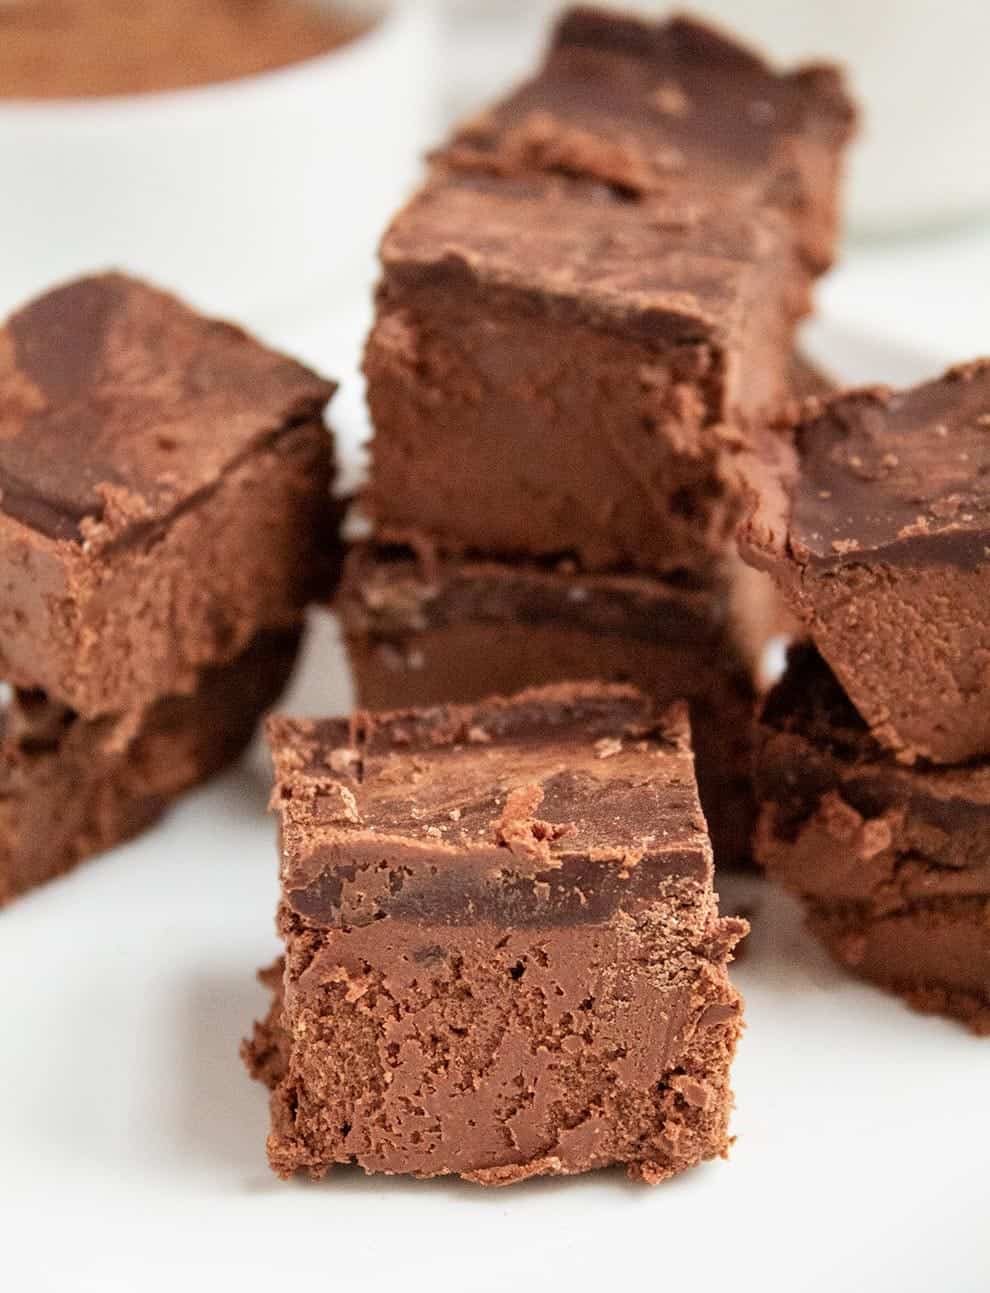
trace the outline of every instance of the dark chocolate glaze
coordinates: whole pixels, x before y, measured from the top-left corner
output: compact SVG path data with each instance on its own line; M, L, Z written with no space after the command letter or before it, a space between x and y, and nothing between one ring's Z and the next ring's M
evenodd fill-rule
M565 562L557 564L490 562L482 559L418 561L407 549L356 545L348 558L348 632L362 631L381 638L466 622L488 621L570 625L595 634L702 645L716 643L724 636L729 612L729 587L695 588L636 574L584 574L573 571Z
M626 197L717 192L723 214L735 203L784 209L794 218L815 207L822 176L851 132L854 114L836 69L817 65L780 75L753 52L710 27L682 17L656 23L589 9L576 9L562 19L542 71L492 111L467 125L438 158L449 166L583 175L611 185ZM813 262L826 262L831 250L806 230L803 249Z
M86 520L102 521L113 497L114 526L123 532L158 521L210 487L247 454L288 425L317 418L335 388L300 365L269 350L233 326L201 317L172 297L117 273L77 281L56 289L13 314L0 338L0 506L5 514L55 540L83 540Z
M570 684L525 692L513 699L376 716L360 714L351 722L274 720L269 727L278 780L275 802L282 816L283 892L291 909L314 924L360 926L388 917L454 924L482 920L524 926L593 923L652 902L670 881L710 882L711 855L695 785L685 709L676 707L658 721L642 696L629 687Z
M901 565L947 563L971 569L985 564L990 536L990 360L955 368L940 379L900 393L877 389L837 396L820 415L797 429L801 469L790 521L790 544L796 555L817 565L834 566L874 559Z
M668 881L691 879L703 883L708 874L708 861L702 848L675 850L644 856L627 869L618 861L604 862L581 855L559 857L552 868L523 876L514 868L511 855L499 850L471 850L461 863L446 854L404 853L398 847L389 851L389 881L369 897L366 889L367 875L381 860L381 851L354 850L355 866L342 869L332 851L327 852L326 867L306 888L286 888L285 900L290 908L313 925L358 927L386 918L434 924L458 925L479 922L523 928L601 923L620 911L632 914L654 902Z

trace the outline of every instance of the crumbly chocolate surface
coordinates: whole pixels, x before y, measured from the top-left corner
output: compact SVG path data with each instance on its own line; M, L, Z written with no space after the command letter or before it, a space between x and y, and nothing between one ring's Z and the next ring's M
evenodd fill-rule
M752 51L716 29L684 16L657 22L579 6L562 17L547 58L539 74L490 111L465 124L439 159L448 166L507 175L529 172L577 174L611 186L627 197L717 197L722 209L777 207L797 226L800 251L818 269L828 266L835 246L836 176L841 150L853 129L853 110L836 67L818 64L780 73Z
M710 847L695 788L687 717L682 706L658 718L644 697L630 688L570 685L522 693L513 699L329 721L272 720L269 731L276 765L274 804L281 821L282 932L287 952L271 1015L244 1049L249 1068L273 1087L270 1162L284 1176L302 1168L319 1177L336 1163L356 1163L366 1170L429 1176L453 1172L483 1184L505 1184L539 1174L569 1174L620 1162L644 1181L656 1181L727 1150L728 1070L740 1026L740 1003L725 968L746 923L717 917Z
M250 740L260 715L274 703L287 681L296 658L300 632L288 630L261 634L236 660L221 667L204 671L192 695L161 699L142 714L87 721L36 691L14 691L0 712L0 905L59 875L83 860L135 835L153 822L181 792L209 777L237 758Z
M661 708L682 697L690 702L701 793L719 865L739 865L747 860L754 814L750 782L750 730L755 707L754 662L739 644L744 638L730 575L714 587L692 589L641 575L586 574L572 568L440 557L421 544L418 558L410 548L358 545L349 554L337 602L360 703L376 709L476 701L488 695L575 678L631 682L652 696ZM772 614L758 615L760 598L773 590L751 587L744 615L769 621Z
M332 447L321 414L334 386L224 323L205 319L173 298L115 273L79 281L55 290L12 316L0 334L0 672L15 685L39 688L87 717L130 710L195 686L199 669L231 660L264 628L292 627L334 558L336 512L329 496Z
M5 0L0 7L0 98L58 98L135 94L211 83L251 75L324 54L357 35L364 25L305 0L131 0L112 6L101 0Z
M765 493L743 541L745 558L769 571L877 738L906 761L918 759L955 763L990 754L990 638L985 611L989 583L990 493L984 483L990 468L990 361L956 367L936 381L902 392L873 388L837 396L797 427L797 463L783 489Z
M376 435L369 505L379 525L428 531L447 551L474 550L509 557L575 557L585 569L707 570L729 548L744 500L733 458L784 402L794 325L807 308L812 263L826 258L832 235L810 235L804 217L832 230L839 158L850 125L849 110L833 74L821 71L784 78L709 30L681 21L653 25L584 11L564 20L543 71L512 98L463 130L435 156L431 180L398 217L382 243L383 277L365 363Z
M875 739L814 647L792 648L786 675L768 698L759 729L755 779L761 810L755 852L770 874L805 900L810 925L842 963L861 975L895 991L919 1008L960 1017L978 1032L990 1033L990 764L980 761L959 767L903 766Z

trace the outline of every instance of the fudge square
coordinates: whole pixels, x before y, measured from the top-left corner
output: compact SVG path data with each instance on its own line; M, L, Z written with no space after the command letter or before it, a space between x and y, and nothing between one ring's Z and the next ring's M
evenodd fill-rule
M878 387L837 396L796 429L797 473L789 488L766 496L743 537L742 555L772 576L876 738L905 761L956 763L990 754L990 486L990 361L983 360L954 368L938 380L899 393Z
M804 900L810 926L840 963L856 973L904 997L914 1008L960 1018L977 1032L990 1035L990 760L957 767L905 766L877 742L818 653L810 645L792 648L784 677L767 699L757 742L755 787L762 806L755 851L770 875Z
M718 866L747 864L755 815L751 784L751 732L757 706L754 677L766 622L774 618L773 589L759 583L760 575L745 568L707 588L690 588L641 573L582 573L566 562L553 569L535 562L504 562L434 554L422 545L416 549L368 543L350 549L335 605L342 626L359 703L375 710L478 700L492 694L510 694L522 688L564 681L601 679L630 683L648 693L661 708L682 697L690 703L698 782Z
M203 670L192 694L162 698L138 714L86 720L38 691L9 690L0 709L0 906L73 868L78 862L131 838L150 825L183 791L203 781L234 761L249 744L259 718L277 699L289 677L297 655L300 629L263 632L233 662Z
M272 1012L243 1050L250 1070L273 1088L269 1161L283 1177L303 1168L318 1178L336 1163L357 1163L367 1171L432 1176L451 1173L491 1186L624 1163L631 1176L653 1183L728 1150L729 1067L741 1026L741 1001L726 975L732 949L747 930L744 920L718 918L710 845L696 792L686 710L678 705L659 716L643 695L627 687L573 684L526 691L510 699L316 722L272 719L268 728L277 771L273 804L281 819L281 932L287 948L283 973L267 976L276 993Z
M201 669L233 661L261 631L295 628L307 600L324 585L324 567L333 556L334 520L330 495L331 443L321 416L334 386L229 325L204 318L171 297L116 273L61 286L13 315L0 333L0 677L16 687L37 688L85 718L134 711L165 695L193 692Z
M584 568L707 569L731 542L744 500L732 459L784 400L795 324L808 309L810 283L832 255L840 153L851 129L851 111L834 71L818 68L780 76L733 42L683 19L652 26L627 18L582 12L564 20L542 72L510 99L468 126L435 156L430 180L388 230L381 247L383 273L364 365L375 429L369 507L380 530L424 530L444 548L510 556L574 556Z

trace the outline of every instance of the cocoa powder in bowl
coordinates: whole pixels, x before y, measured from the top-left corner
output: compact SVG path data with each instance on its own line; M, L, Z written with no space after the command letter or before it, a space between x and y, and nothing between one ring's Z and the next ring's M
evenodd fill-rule
M308 0L0 0L0 98L44 99L138 94L227 81L288 65L329 52L359 35L369 24L346 12L330 10Z

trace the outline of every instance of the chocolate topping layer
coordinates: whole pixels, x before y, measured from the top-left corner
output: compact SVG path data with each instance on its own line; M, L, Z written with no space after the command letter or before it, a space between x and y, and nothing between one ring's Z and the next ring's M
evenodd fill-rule
M472 918L524 924L603 920L621 904L651 897L664 877L708 875L711 855L694 784L686 711L673 711L659 728L650 720L650 704L631 688L574 686L523 693L516 699L335 721L272 720L269 729L278 785L275 803L282 820L282 887L288 906L312 923L358 925L389 916L457 923Z
M822 198L820 170L834 170L836 154L852 132L853 111L836 68L815 65L780 75L753 52L712 28L682 16L658 23L579 7L562 18L542 71L492 111L467 124L437 159L452 168L488 169L499 175L532 172L577 174L613 187L622 196L716 195L723 212L735 203L781 207L799 221L813 215ZM822 268L831 256L825 229L805 229L805 253Z
M771 553L785 552L798 562L834 568L877 558L886 563L926 564L945 563L970 568L985 564L990 506L990 359L953 368L939 379L900 393L882 387L846 393L827 401L823 411L800 425L795 433L801 473L786 516L766 518L769 532L755 536Z
M348 572L342 595L347 631L385 638L477 620L533 625L564 625L603 635L690 646L712 643L725 632L729 615L729 583L700 588L635 573L585 573L566 562L555 564L497 562L479 557L462 559L443 558L414 535L412 546L363 544L352 545L347 561Z
M50 292L13 315L0 335L0 507L5 514L53 538L104 543L156 524L204 495L249 454L296 423L317 419L335 388L295 362L267 349L236 327L202 317L172 297L117 273L76 281Z

